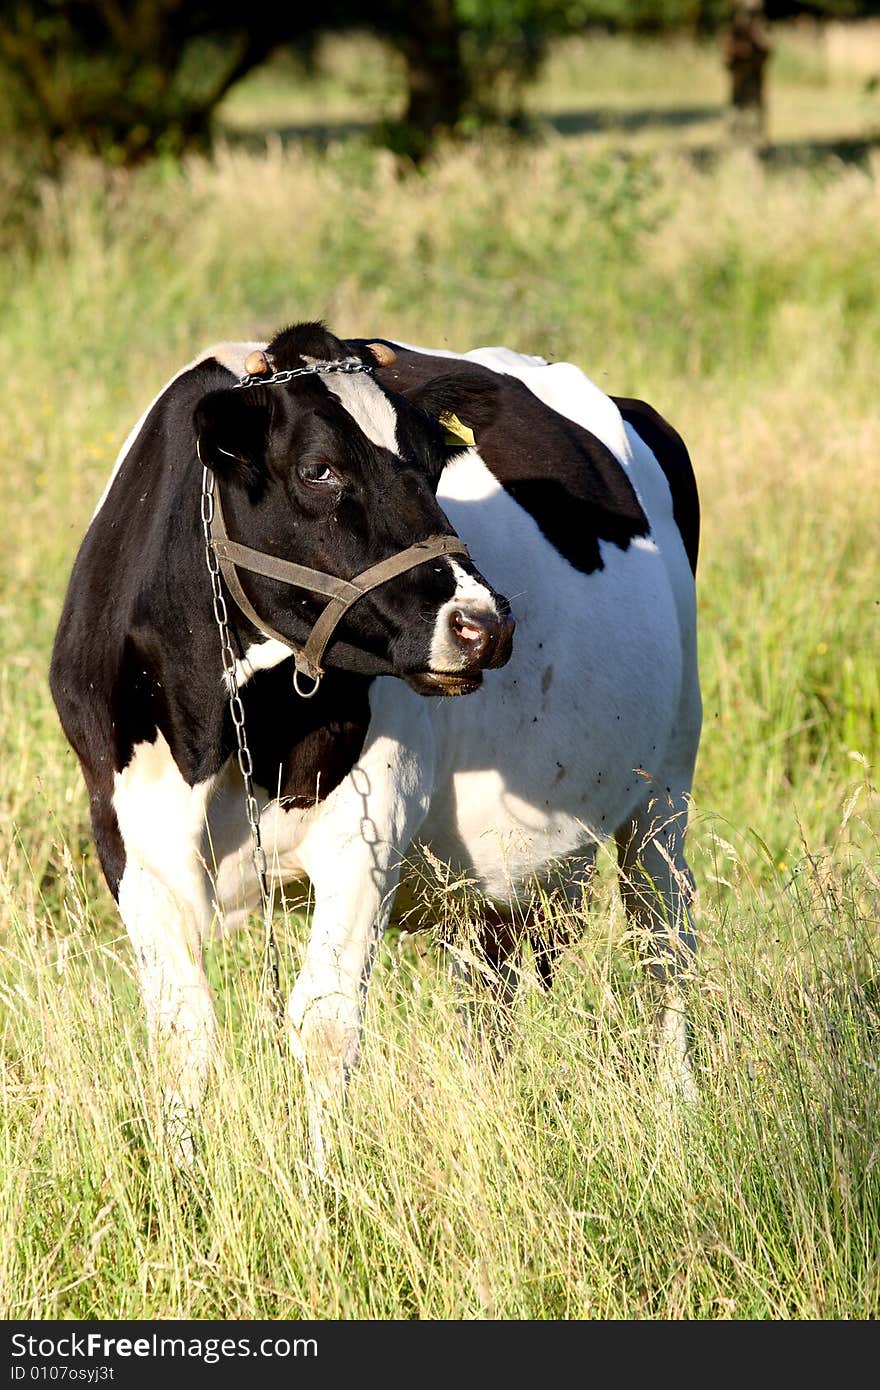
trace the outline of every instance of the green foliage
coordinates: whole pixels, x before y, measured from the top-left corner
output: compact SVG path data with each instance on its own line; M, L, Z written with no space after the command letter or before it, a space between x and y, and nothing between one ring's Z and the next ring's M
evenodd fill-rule
M0 74L7 96L7 123L14 132L27 132L44 167L56 167L65 149L84 148L116 164L130 164L148 155L175 153L207 137L211 114L223 96L251 68L263 61L275 44L298 33L294 21L268 23L262 11L246 18L239 7L231 4L156 5L152 0L131 0L107 7L94 0L22 0L0 17Z
M602 25L621 30L648 32L674 27L685 27L693 25L705 0L457 0L457 11L468 28L491 35L509 34L518 29L528 29L547 37L579 32L588 27Z

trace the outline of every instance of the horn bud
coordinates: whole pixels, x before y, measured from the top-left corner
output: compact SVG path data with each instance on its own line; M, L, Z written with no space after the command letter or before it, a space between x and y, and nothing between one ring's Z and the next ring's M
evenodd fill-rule
M394 350L385 344L376 342L368 345L368 350L372 355L379 366L390 366L396 361L397 355Z
M270 374L271 368L269 361L264 351L260 350L253 350L246 358L244 362L244 370L247 375L254 376L260 376Z

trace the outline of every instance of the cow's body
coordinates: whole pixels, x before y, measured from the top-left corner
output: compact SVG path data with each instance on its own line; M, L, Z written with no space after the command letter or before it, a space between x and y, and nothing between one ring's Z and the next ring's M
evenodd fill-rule
M330 671L315 701L302 702L292 691L290 652L250 630L238 666L263 811L263 840L274 880L310 879L315 909L308 952L290 1004L292 1036L320 1099L356 1056L362 997L378 935L388 918L401 869L419 874L421 844L503 911L530 901L537 882L585 882L597 843L618 835L625 902L670 958L689 933L683 834L700 726L694 587L698 517L693 479L683 446L659 417L638 402L613 402L569 364L548 365L498 348L459 356L397 347L397 361L376 373L382 384L407 396L450 366L478 389L488 373L502 393L493 421L442 473L437 499L483 575L508 596L518 625L511 660L465 699L427 699L394 677ZM185 427L198 395L241 371L251 343L217 350L176 378L128 442L77 561L53 667L53 686L67 731L85 767L101 859L134 943L153 1028L175 1036L176 1090L187 1104L195 1103L213 1047L213 1012L201 963L201 944L216 915L228 922L259 901L240 776L233 758L225 696L218 681L218 632L189 594L207 594L191 433ZM149 604L176 612L176 640L163 651ZM164 556L147 591L126 579L149 552ZM666 1028L687 1084L682 1024ZM456 570L456 603L480 587L479 579ZM181 469L190 480L186 515L174 499ZM117 635L111 644L94 632L101 613Z

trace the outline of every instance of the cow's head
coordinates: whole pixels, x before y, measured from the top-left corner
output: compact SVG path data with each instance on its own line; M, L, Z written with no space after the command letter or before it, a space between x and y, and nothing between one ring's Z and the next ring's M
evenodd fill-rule
M415 401L385 390L369 372L308 374L286 382L213 391L197 406L194 423L202 459L220 481L229 535L246 546L347 580L430 536L455 535L435 496L440 475L451 454L441 426ZM509 659L514 625L507 600L496 593L466 556L446 555L430 559L371 590L345 613L326 652L326 665L369 674L396 674L422 694L463 694L478 688L484 670L502 665ZM250 572L239 578L260 618L295 643L303 644L327 600ZM274 372L349 358L353 350L318 325L300 325L279 334L266 351Z

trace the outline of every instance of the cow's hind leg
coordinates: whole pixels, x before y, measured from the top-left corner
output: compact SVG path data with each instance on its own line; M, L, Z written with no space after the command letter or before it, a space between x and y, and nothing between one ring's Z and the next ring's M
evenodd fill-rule
M487 1003L504 1014L510 1009L519 984L521 947L526 939L526 928L523 922L514 920L508 911L488 901L474 907L474 922L463 931L458 924L447 942L452 978L460 998L459 1011L468 1036L481 1038L483 1034L483 1004Z
M461 1043L464 1053L476 1060L486 1058L501 1061L506 1054L512 1017L512 1006L520 983L522 946L528 938L525 922L487 900L473 906L473 914L466 926L459 921L445 935L444 945L449 963L449 973L457 999L456 1009L461 1025Z
M689 1100L697 1099L689 1051L685 993L687 972L694 959L695 943L690 911L694 888L693 878L683 853L688 810L688 792L675 790L671 785L650 794L634 816L616 831L620 887L623 904L659 994L656 1036L660 1077L665 1086Z
M569 861L562 865L554 882L539 894L533 908L529 931L529 937L539 978L545 989L550 989L559 957L571 942L579 919L589 907L595 875L595 848L585 847L576 861Z
M512 1006L522 978L522 947L527 941L532 949L538 979L543 990L551 989L558 959L572 939L576 914L583 912L589 902L595 869L594 851L585 851L576 865L569 863L561 867L557 880L550 884L536 884L531 899L502 908L488 901L483 907L479 925L465 950L451 946L453 977L462 996L460 1011L469 1038L490 1039L496 1056L502 1056L512 1018Z
M203 962L203 943L213 917L201 849L208 786L190 787L180 774L161 734L153 745L139 745L129 766L117 776L113 800L125 853L125 864L118 890L119 909L134 950L151 1043L163 1088L166 1134L174 1150L185 1159L193 1156L193 1118L200 1104L216 1047L216 1020Z

